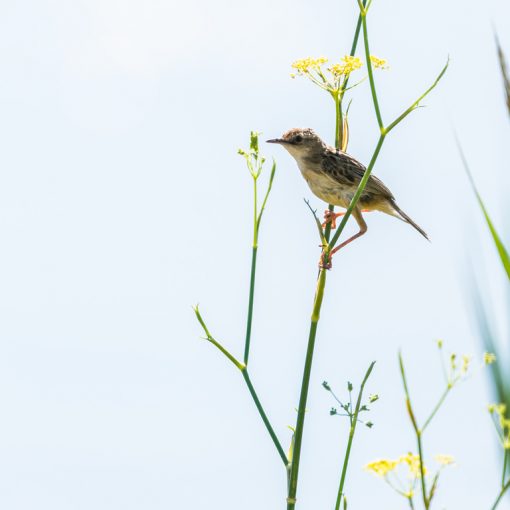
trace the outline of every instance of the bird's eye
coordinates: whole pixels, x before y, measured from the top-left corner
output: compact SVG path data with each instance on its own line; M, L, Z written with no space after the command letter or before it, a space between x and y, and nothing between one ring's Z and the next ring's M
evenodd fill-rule
M301 135L297 135L294 137L294 141L297 143L299 143L303 141L303 137Z

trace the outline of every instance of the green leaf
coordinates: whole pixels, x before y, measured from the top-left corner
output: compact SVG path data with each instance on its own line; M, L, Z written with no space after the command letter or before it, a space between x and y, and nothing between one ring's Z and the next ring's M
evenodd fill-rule
M456 136L456 141L463 165L471 185L490 231L492 238L497 250L502 264L506 272L508 278L510 281L510 257L507 250L500 237L491 219L483 201L477 189L466 159L458 138Z

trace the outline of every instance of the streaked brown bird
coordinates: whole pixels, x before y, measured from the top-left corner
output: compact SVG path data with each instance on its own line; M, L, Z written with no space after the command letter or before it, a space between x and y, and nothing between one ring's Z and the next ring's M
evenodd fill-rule
M323 201L347 209L366 170L365 166L350 155L323 142L319 136L310 128L295 128L284 133L282 137L277 139L267 140L268 143L274 143L282 145L295 159L302 174L313 193ZM428 237L424 230L399 208L392 193L381 180L371 174L365 188L357 204L352 213L360 228L359 232L342 243L331 251L330 257L337 251L367 232L367 225L361 212L377 210L395 217L411 225L428 240ZM332 213L327 209L324 216L325 224L331 222L332 228L336 228L336 219L346 213Z

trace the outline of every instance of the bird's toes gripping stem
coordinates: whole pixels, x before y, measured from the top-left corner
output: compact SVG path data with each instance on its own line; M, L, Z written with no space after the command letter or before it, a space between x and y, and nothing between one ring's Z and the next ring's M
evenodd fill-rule
M332 268L332 255L331 253L327 253L323 246L323 250L318 264L320 269L326 269L328 270Z
M336 213L327 209L324 213L324 223L322 223L322 227L325 228L329 224L331 224L331 229L336 229L336 220L337 218L345 215L345 212Z

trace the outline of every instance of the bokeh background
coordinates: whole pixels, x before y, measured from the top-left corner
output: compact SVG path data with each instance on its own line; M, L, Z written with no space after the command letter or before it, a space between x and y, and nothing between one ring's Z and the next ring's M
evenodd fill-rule
M292 60L322 54L336 60L349 51L357 12L356 1L261 0L257 2L132 0L21 0L0 5L0 311L0 505L11 510L44 509L278 509L284 506L285 475L238 372L200 337L191 306L198 303L214 335L235 352L241 353L246 309L251 233L251 181L237 148L246 145L251 128L271 138L294 126L311 127L332 142L334 118L332 99L304 80L289 78ZM348 424L327 414L332 402L319 383L326 378L341 395L347 379L357 383L372 359L378 363L366 390L381 395L371 416L375 428L359 430L346 486L351 508L404 508L405 502L361 468L370 459L400 455L415 448L397 369L397 349L403 349L418 416L425 417L443 387L435 340L443 337L447 349L475 355L473 375L456 389L426 435L426 454L450 453L459 465L444 473L436 499L436 508L489 508L498 490L501 460L485 404L493 399L480 365L481 350L471 308L470 275L475 270L496 314L505 312L499 264L460 163L452 134L456 128L482 193L498 227L504 232L508 177L506 169L509 129L492 29L498 31L503 48L510 49L508 2L374 1L369 21L372 53L389 60L390 70L376 74L383 115L389 121L426 89L450 55L451 66L437 90L387 139L374 172L392 189L401 207L431 234L430 244L405 224L376 213L368 216L369 234L338 255L328 280L312 377L298 497L301 509L333 507ZM320 210L325 206L312 196L290 156L278 147L266 146L265 154L278 160L277 176L261 230L251 373L253 381L283 443L287 446L295 416L319 251L316 230L303 197ZM350 152L366 163L379 135L366 82L352 93Z

